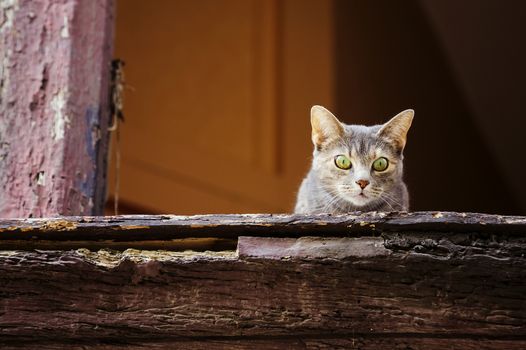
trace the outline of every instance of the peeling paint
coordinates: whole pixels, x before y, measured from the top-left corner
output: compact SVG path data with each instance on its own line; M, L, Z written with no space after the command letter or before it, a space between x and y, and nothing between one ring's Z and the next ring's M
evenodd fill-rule
M92 176L87 173L83 173L81 177L76 178L74 187L82 194L83 200L79 203L83 211L86 207L85 204L91 209L93 205L93 201L89 202L89 200L94 194L96 190L95 187L95 183ZM88 200L87 202L84 200Z
M87 126L86 131L86 150L91 159L96 160L98 142L100 141L101 136L100 125L99 126L100 115L99 108L89 107L86 112L85 117Z
M8 30L13 26L14 18L14 13L19 7L18 0L0 0L0 10L1 8L4 15L0 20L0 33L6 30Z
M14 21L14 17L15 12L19 9L19 5L18 0L0 0L0 10L3 15L0 19L0 37L3 37L3 34L12 31ZM1 104L4 97L5 99L7 89L9 85L9 76L10 58L12 54L12 50L9 49L5 50L0 50L3 51L3 57L1 57L0 68L0 102ZM0 43L0 46L2 46L6 43Z
M33 227L29 226L9 226L5 228L0 228L0 233L16 231L27 232L33 230Z
M69 221L65 220L52 220L54 221L49 221L44 223L40 228L43 231L71 231L76 229L78 225L74 222Z
M0 141L0 161L4 160L7 156L9 152L9 148L10 144L8 142L4 142ZM0 140L3 140L4 138L1 132L0 134Z
M29 226L9 226L5 228L0 228L0 233L16 231L27 232L33 230L33 228Z
M113 0L98 0L92 6L78 0L51 0L43 1L21 0L0 0L0 173L0 189L0 212L3 217L52 217L63 215L100 214L103 207L108 135L106 130L109 109L107 89L111 71L104 68L106 63L110 62L113 43ZM83 113L90 108L94 109L88 156L85 149L87 131ZM83 177L77 180L75 171L80 171ZM71 42L78 30L79 41Z
M52 131L52 135L54 140L56 141L64 138L65 130L69 126L70 120L65 110L67 99L67 92L61 90L56 94L54 95L50 102L50 106L54 112L54 127Z
M70 37L69 28L69 21L67 16L65 15L64 14L63 21L64 19L63 25L61 29L61 30L60 34L62 38L68 38Z
M36 176L35 178L36 180L36 184L40 186L45 186L46 179L44 171L39 171Z
M76 254L90 263L98 266L112 269L117 267L123 263L131 263L135 265L139 265L146 264L151 262L178 261L184 262L189 261L204 260L208 261L213 260L225 261L226 260L237 260L238 256L236 252L232 251L220 251L216 252L208 251L204 252L188 251L177 252L171 251L155 251L132 249L128 249L123 252L112 251L106 249L102 249L95 252L85 248L80 248L75 251Z

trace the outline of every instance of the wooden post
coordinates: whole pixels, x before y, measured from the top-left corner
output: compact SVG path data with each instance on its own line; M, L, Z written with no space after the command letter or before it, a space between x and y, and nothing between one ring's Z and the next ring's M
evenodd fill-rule
M0 0L0 217L44 217L62 215L102 215L105 192L109 113L109 83L113 36L114 0L50 0L44 1Z

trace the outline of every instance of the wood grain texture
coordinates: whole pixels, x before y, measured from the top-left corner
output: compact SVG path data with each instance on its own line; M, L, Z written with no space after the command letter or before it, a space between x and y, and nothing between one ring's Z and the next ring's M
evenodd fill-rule
M194 252L127 250L121 252L105 250L34 250L0 251L0 343L6 347L73 348L90 347L102 349L128 348L179 349L187 348L206 349L348 348L367 349L387 348L414 349L520 349L526 347L526 237L523 233L524 218L452 213L370 214L342 217L266 216L170 217L172 234L164 233L165 237L177 236L181 227L199 237L199 231L209 226L222 228L208 233L233 230L238 243L238 251ZM67 232L67 225L43 228L45 220L31 220L31 228L60 240L60 234L85 235L92 229L107 234L117 218L71 218L64 221L81 225ZM168 218L139 216L132 219L154 223ZM133 230L111 229L114 234L135 238ZM23 232L20 225L16 230L3 231L0 237ZM243 230L249 228L270 226L272 231ZM263 237L270 232L279 232L284 238ZM10 224L28 224L28 220L11 220Z
M218 350L223 349L242 350L263 349L267 350L298 349L322 349L326 350L337 349L376 350L380 349L413 350L442 350L446 349L471 350L491 350L495 349L516 350L523 350L525 343L521 341L511 340L497 340L478 337L479 339L418 337L384 337L380 336L366 337L358 335L345 338L332 338L300 337L282 338L268 337L268 339L210 338L198 340L194 339L180 340L175 339L162 341L146 342L100 342L68 343L42 342L38 343L38 349L51 350L60 350L64 349L79 350L93 349L98 350L144 350L148 349L165 350L193 349L198 350ZM33 343L18 342L19 345L3 344L2 350L19 349L27 345L30 349Z
M109 114L109 80L113 38L113 0L71 1L56 0L42 1L11 0L0 2L0 190L0 216L5 217L36 217L66 215L100 215L104 204Z
M11 240L31 240L38 245L38 240L61 241L87 241L108 240L124 242L210 237L228 239L234 239L240 236L286 237L318 236L341 237L377 236L390 232L413 232L434 236L443 234L470 233L474 238L520 236L526 235L526 218L519 216L506 216L472 213L438 212L426 212L394 213L374 212L362 213L358 212L346 215L330 215L246 214L178 216L174 215L136 215L93 217L68 217L41 219L0 219L0 242Z

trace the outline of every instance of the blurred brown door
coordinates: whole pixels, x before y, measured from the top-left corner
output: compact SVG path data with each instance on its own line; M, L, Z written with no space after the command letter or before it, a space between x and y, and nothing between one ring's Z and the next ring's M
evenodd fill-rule
M331 1L317 0L298 1L260 0L166 0L162 1L124 0L117 3L116 57L122 58L126 63L125 122L121 130L121 144L120 197L123 202L151 212L170 212L179 214L233 212L286 212L292 209L296 189L309 164L311 148L309 137L309 109L312 104L332 105L332 48Z

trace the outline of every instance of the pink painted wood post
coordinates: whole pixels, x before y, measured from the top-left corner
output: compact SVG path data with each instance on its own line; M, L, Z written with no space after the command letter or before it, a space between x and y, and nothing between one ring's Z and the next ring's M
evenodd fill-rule
M114 0L0 0L0 217L45 217L63 215L102 215L105 190L108 140L110 68L113 40Z

